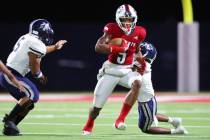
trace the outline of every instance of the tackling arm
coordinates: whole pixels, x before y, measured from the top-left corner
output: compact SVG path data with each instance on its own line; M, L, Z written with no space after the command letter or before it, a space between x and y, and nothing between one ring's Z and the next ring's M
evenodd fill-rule
M143 57L141 52L139 51L136 55L136 59L137 63L133 65L135 66L134 67L137 71L138 72L142 75L143 75L146 68L146 63L144 58Z
M40 64L41 60L38 55L35 54L31 52L29 52L28 56L29 54L29 64L31 71L32 75L36 75L40 70L41 72L40 68Z
M29 57L29 64L31 71L32 75L37 79L38 79L40 83L44 85L45 84L46 84L48 80L47 79L43 74L40 69L40 66L41 58L39 58L39 56L31 52L28 53Z
M67 43L67 41L65 40L59 40L56 44L48 46L47 45L47 49L46 53L50 53L56 51L56 50L60 50L62 48L65 43Z

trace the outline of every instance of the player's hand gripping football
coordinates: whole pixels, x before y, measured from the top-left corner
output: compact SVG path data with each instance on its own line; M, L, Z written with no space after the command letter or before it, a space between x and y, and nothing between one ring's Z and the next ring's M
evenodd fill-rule
M129 48L130 43L128 43L125 39L121 38L113 38L109 43L110 52L113 53L125 53Z
M55 50L60 50L62 48L65 43L67 43L67 40L59 40L55 45Z

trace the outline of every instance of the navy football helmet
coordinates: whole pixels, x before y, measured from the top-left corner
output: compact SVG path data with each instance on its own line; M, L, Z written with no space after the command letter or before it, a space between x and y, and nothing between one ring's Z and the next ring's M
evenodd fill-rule
M153 44L146 42L144 42L139 45L139 46L141 50L141 52L143 56L148 63L152 64L155 59L157 54L157 50L156 49L153 45Z
M40 40L46 45L51 45L53 42L53 38L54 32L50 23L45 19L37 19L33 21L32 21L29 28L29 33L30 33L39 37Z

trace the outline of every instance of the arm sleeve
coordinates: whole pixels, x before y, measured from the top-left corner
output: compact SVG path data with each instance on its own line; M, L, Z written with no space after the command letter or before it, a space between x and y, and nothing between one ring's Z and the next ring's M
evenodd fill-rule
M46 46L45 45L35 41L33 41L32 43L31 41L29 48L29 52L31 52L39 56L39 57L43 57L46 53Z
M141 41L139 42L143 42L145 40L146 36L146 29L142 27L140 29L140 35L139 33L140 39Z
M113 24L111 23L109 23L105 25L103 31L104 33L113 34L114 30L113 29Z

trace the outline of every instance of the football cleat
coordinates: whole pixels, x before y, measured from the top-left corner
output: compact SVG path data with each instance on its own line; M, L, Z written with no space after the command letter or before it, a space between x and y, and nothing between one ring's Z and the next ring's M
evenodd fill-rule
M14 122L8 119L8 115L6 114L4 118L3 117L4 127L2 132L4 135L11 136L19 136L20 134L20 132Z
M180 125L181 126L178 126L175 130L175 134L188 134L188 132L184 127Z
M177 127L181 126L182 120L183 119L179 118L174 117L173 119L172 117L172 122L170 123L174 126L173 127L177 128Z
M82 133L82 135L89 136L87 135L91 135L91 131L87 131L83 130Z
M126 124L123 122L116 123L115 121L114 126L115 128L119 130L125 130L126 128Z

